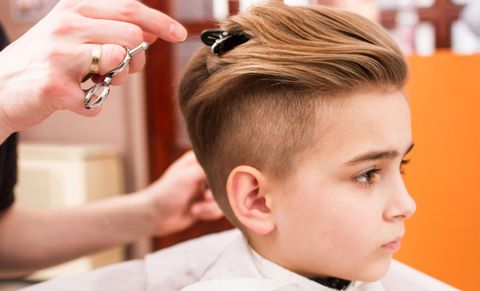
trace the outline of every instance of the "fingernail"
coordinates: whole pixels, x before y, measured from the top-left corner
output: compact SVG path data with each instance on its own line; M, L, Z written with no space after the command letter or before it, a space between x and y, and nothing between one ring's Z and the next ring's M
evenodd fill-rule
M174 37L180 41L184 41L187 37L187 32L185 28L181 25L177 23L172 23L170 26L170 32Z

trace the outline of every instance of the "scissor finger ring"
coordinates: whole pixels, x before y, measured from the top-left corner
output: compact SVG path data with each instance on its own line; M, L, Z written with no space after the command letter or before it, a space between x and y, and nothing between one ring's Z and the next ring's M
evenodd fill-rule
M86 90L86 94L84 98L84 105L86 109L94 109L100 106L107 97L110 92L110 85L111 79L108 75L103 82L93 85L87 92ZM108 83L105 82L106 79L108 79Z
M110 85L113 77L123 71L129 64L133 56L138 53L147 49L149 45L145 41L135 48L131 49L126 48L126 55L123 61L114 69L108 72L105 76L103 81L94 85L87 90L83 90L87 93L84 98L84 105L86 109L93 109L101 106L104 101L108 96L110 92ZM86 81L92 77L92 74L89 78L85 78L82 82Z

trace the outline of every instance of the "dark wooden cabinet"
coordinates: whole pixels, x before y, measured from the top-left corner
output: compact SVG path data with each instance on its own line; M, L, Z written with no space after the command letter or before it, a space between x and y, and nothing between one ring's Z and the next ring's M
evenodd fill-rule
M179 9L177 0L147 0L143 2L177 19L186 27L189 33L189 37L183 44L171 44L160 40L151 46L147 52L148 61L146 65L147 118L148 126L148 144L150 177L152 181L159 177L171 163L189 148L186 132L177 107L175 96L175 88L183 66L192 53L201 45L199 36L202 30L215 27L215 21L208 12L204 13L208 17L195 16L190 19L182 19L175 10ZM231 228L228 221L223 219L215 222L202 222L180 233L155 240L155 248L162 248L201 235ZM237 13L239 7L237 1L229 1L228 13L232 14ZM213 5L211 0L205 1L194 0L208 5ZM194 2L190 0L183 3L188 4Z

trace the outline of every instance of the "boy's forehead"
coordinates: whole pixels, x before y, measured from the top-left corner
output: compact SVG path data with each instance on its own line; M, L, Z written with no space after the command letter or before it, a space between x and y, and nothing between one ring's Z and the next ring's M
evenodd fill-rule
M352 94L343 98L338 98L336 104L321 113L318 120L319 125L315 139L315 145L312 149L316 155L320 155L326 160L345 161L365 152L389 149L397 149L403 151L412 143L409 107L405 95L399 91L392 92L364 92Z

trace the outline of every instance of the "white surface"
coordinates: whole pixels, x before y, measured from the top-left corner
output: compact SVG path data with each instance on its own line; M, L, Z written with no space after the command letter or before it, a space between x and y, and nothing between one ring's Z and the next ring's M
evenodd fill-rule
M429 56L433 54L436 50L435 31L435 27L430 23L423 22L425 23L420 23L416 26L414 38L415 38L415 51L418 55L425 56Z
M480 48L480 41L476 36L470 29L463 21L456 21L452 26L452 50L457 54L461 55L465 55L474 54L478 52Z
M305 285L299 284L302 280L294 277L301 277L288 271L279 266L270 268L265 276L265 267L258 268L251 256L238 229L217 234L209 235L182 243L147 256L145 260L132 261L103 268L99 270L71 278L51 281L24 290L31 291L80 291L97 290L136 291L159 290L166 291L191 290L199 291L236 290L231 288L231 280L235 280L235 284L247 284L252 283L258 287L264 283L271 286L273 279L275 287L289 287L285 290L292 291L291 284L300 290L332 290L320 285L305 289ZM391 269L386 277L381 280L382 284L358 284L354 287L346 290L367 291L378 290L399 291L452 291L457 290L431 277L400 263L394 261ZM256 290L249 287L242 290Z

